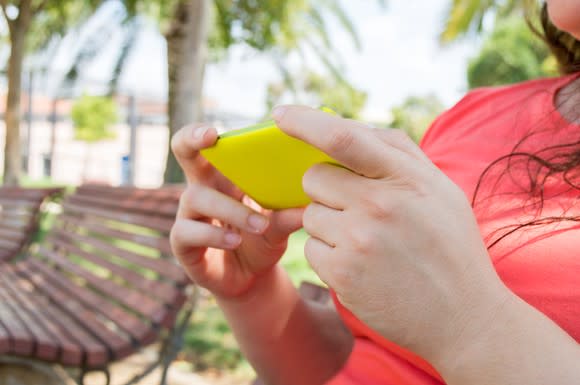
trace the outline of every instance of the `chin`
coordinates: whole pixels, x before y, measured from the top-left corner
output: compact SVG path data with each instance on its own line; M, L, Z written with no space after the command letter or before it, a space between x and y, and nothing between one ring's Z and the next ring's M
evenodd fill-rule
M575 38L580 40L580 0L547 0L548 8L548 12L552 21L560 30L565 31L573 35Z

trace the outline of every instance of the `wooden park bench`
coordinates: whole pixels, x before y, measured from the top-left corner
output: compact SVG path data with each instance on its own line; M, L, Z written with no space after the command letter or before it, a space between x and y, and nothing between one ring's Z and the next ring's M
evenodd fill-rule
M193 309L195 290L172 256L169 241L169 233L173 223L181 190L174 188L151 190L129 188L80 187L63 201L63 210L49 234L34 253L16 262L0 264L0 355L13 359L34 360L78 368L77 382L83 385L86 373L97 370L105 374L106 384L110 383L109 364L122 359L157 341L161 342L161 352L158 360L128 382L135 383L159 365L163 367L163 384L167 369L180 347L180 341Z
M0 187L0 262L11 260L17 256L26 247L36 231L40 218L40 211L43 203L50 197L56 195L63 190L57 188L37 189L33 189L14 187Z

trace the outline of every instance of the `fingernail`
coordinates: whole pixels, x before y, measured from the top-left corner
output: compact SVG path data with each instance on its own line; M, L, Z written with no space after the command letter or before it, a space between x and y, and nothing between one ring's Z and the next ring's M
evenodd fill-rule
M248 223L252 230L256 232L257 233L261 233L266 227L268 223L268 220L264 217L260 215L256 214L251 214L248 218Z
M282 106L278 106L274 108L272 112L272 117L276 120L280 120L286 111L286 107Z
M203 126L202 127L198 127L194 129L193 135L195 139L201 139L207 131L208 131L209 127Z
M238 234L234 232L227 232L224 237L224 240L227 246L231 247L235 247L239 245L241 241L241 236Z

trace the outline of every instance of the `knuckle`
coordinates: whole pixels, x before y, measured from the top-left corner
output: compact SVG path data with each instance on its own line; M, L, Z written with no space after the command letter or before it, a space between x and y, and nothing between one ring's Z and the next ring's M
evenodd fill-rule
M363 278L361 269L358 263L353 263L350 259L337 264L332 268L331 273L331 277L333 285L338 291L345 292L350 292L354 288L358 286Z
M309 259L309 260L315 255L314 250L314 246L315 248L314 242L315 242L313 238L308 238L305 243L304 247L304 251L305 257ZM314 266L313 267L316 271L316 267Z
M306 231L310 234L314 233L321 225L319 208L317 204L308 205L303 214L303 226Z
M334 132L331 136L329 142L329 147L331 151L338 152L347 152L351 148L353 144L355 139L353 134L350 130L344 129L339 129Z
M177 219L172 226L170 233L170 242L174 250L175 251L180 249L178 246L183 243L186 238L187 240L187 229L186 222L182 220Z
M363 254L367 254L373 251L375 247L375 240L371 232L359 227L351 229L348 237L351 248L357 253Z
M209 201L210 197L208 196L207 189L204 185L198 182L194 182L189 184L185 193L184 194L184 203L189 206L193 208L198 207L202 202Z
M187 186L187 187L183 192L180 197L179 200L179 206L183 208L186 208L191 207L193 199L197 194L198 189L199 191L199 187L196 183L192 183Z
M319 171L318 165L315 165L311 167L304 173L302 180L302 184L304 191L308 194L316 180L317 180Z
M182 128L172 136L170 145L171 147L172 152L177 156L180 152L181 148L183 144L183 136L184 138L183 132L184 128Z
M401 129L393 129L388 131L388 133L391 137L393 141L397 141L403 143L414 143L410 137L407 132Z
M309 225L312 223L314 216L314 212L313 214L314 209L314 205L313 204L309 204L304 211L303 216L303 221L304 225Z
M370 190L361 197L361 202L366 212L368 212L372 218L381 219L385 219L391 216L395 208L395 204L393 200L389 200L381 190Z

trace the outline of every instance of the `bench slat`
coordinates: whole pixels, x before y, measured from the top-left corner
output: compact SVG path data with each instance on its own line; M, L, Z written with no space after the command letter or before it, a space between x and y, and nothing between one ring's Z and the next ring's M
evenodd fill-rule
M60 188L33 188L11 187L2 187L0 190L0 197L6 198L7 197L13 197L18 198L24 200L41 200L50 195L57 194L63 190Z
M140 213L159 216L161 215L170 217L174 216L177 210L177 206L176 202L151 199L151 197L145 197L141 198L137 197L124 197L120 199L112 199L109 197L104 197L100 194L97 196L83 196L79 195L71 196L67 201L77 205L80 205L92 207L98 207L109 210L120 210L128 212Z
M10 240L2 239L0 237L0 249L6 249L11 250L19 247L20 243L19 241Z
M10 349L19 355L28 356L32 355L34 350L34 337L26 326L19 317L17 313L10 304L10 297L5 292L4 288L0 287L0 308L1 322L10 335Z
M42 295L31 296L31 300L36 304L38 309L42 309L40 312L65 334L77 342L78 345L82 347L83 352L82 362L89 367L100 367L109 360L109 348L103 343L99 341L85 329L80 327L75 319L71 318L68 314L53 303L48 301L50 297L43 291ZM26 261L13 265L14 272L25 279L31 284L34 285L27 277L31 275L38 274L35 269L27 260ZM79 357L64 356L63 354L61 363L73 365Z
M0 205L2 208L2 212L13 210L14 211L30 211L34 209L42 203L42 199L24 200L20 197L0 197Z
M25 229L29 227L29 223L28 223L20 221L13 222L15 221L5 221L0 218L0 229L4 230L5 229L11 231L17 231L21 232L25 231Z
M131 285L151 295L164 302L170 302L177 296L177 288L162 281L156 280L151 280L135 272L124 267L111 262L100 256L95 253L91 253L81 249L74 243L80 239L82 242L82 238L76 234L69 233L69 234L60 233L54 240L54 245L60 250L64 250L68 253L80 256L87 260L108 270L112 273L122 278Z
M1 321L0 322L0 354L5 354L9 352L10 348L10 336L8 332L4 327Z
M86 280L89 285L119 302L131 309L138 312L143 316L152 319L157 323L159 320L160 304L149 297L137 291L129 289L109 280L105 280L97 276L85 269L73 263L68 259L53 251L41 248L39 255L56 264L61 268Z
M58 345L51 334L41 327L39 323L26 311L26 305L22 300L22 296L17 293L15 294L11 289L11 284L7 281L4 275L0 280L0 297L4 296L4 299L18 316L28 329L35 343L35 350L33 355L43 360L52 361L56 360L59 352Z
M64 208L65 212L74 213L82 217L88 215L95 215L95 216L122 222L150 228L169 233L170 230L174 222L174 219L164 218L161 217L157 218L141 214L125 213L116 211L112 211L96 208L80 206L70 203L65 203Z
M56 287L41 274L34 274L23 272L29 280L35 285L38 290L42 290L42 293L50 298L54 304L88 331L103 344L108 347L109 356L115 358L123 357L132 350L132 344L128 337L123 334L114 331L81 302L75 299L70 292L64 291ZM29 266L35 267L36 261L30 261Z
M79 365L83 363L83 352L81 346L60 329L49 317L45 309L53 306L39 303L38 299L39 297L35 291L33 286L23 278L19 276L9 267L2 271L4 276L3 283L12 296L16 297L24 311L28 313L32 319L32 322L45 331L51 337L51 342L55 347L58 352L60 361L64 362L68 365ZM0 276L1 281L3 276Z
M187 282L187 277L181 268L176 264L171 261L159 259L155 259L120 248L102 240L78 235L74 235L78 240L83 243L91 246L100 251L123 258L127 261L138 266L151 270L163 276L180 284ZM56 236L63 233L62 231L55 232Z
M65 199L62 214L58 216L49 234L34 255L14 264L0 264L0 352L90 368L98 368L133 353L140 347L154 342L165 328L173 327L176 317L186 298L183 288L190 282L172 255L169 236L178 206L182 188L145 189L84 186ZM17 190L0 190L0 242L20 247L29 237L20 238L19 234L29 234L35 227L38 211L46 195L39 192L27 193L19 196ZM0 246L0 259L4 252Z
M132 233L111 228L98 223L82 221L80 218L63 215L58 219L66 225L75 225L73 226L84 228L92 232L98 233L109 237L124 240L153 248L158 250L165 254L170 255L172 254L170 243L168 237L158 237L147 235Z
M69 292L71 296L83 303L97 313L101 315L102 318L106 318L122 329L124 333L131 336L135 342L140 343L150 339L155 334L155 330L145 322L133 314L126 311L120 307L115 305L104 298L99 296L93 292L79 287L71 283L68 278L56 270L50 269L34 260L34 267L49 281L56 287L64 291Z
M18 231L14 229L8 228L1 228L0 226L0 238L11 240L9 239L21 240L24 236L23 232L22 231Z

